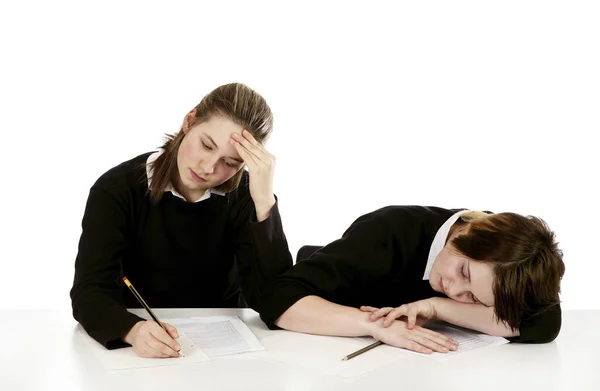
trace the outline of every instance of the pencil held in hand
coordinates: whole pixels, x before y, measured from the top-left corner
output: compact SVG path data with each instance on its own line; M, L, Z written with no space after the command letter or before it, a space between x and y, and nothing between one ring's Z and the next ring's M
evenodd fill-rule
M137 322L142 325L140 327L134 326L128 334L135 330L134 335L130 341L125 341L132 345L136 353L143 357L183 357L183 353L181 353L181 346L174 339L179 336L174 327L160 321L128 279L127 277L123 277L123 281L142 306L152 318L153 320L162 330L158 329L152 322ZM146 328L144 332L140 332L144 328ZM148 343L148 341L154 341L154 343ZM153 351L147 351L149 347ZM141 348L140 346L146 346Z
M135 288L131 283L126 276L122 278L124 282L136 298L140 303L146 310L155 322L158 324L166 331L166 327L159 320L149 307Z

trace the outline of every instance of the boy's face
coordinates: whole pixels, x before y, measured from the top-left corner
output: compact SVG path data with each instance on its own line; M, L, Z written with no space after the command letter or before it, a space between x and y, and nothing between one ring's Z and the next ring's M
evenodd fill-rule
M443 293L452 299L460 302L471 303L480 303L486 306L490 307L494 305L493 285L494 279L494 274L492 266L487 263L473 260L464 256L455 250L448 244L438 255L434 263L431 271L429 280L430 284L435 291Z

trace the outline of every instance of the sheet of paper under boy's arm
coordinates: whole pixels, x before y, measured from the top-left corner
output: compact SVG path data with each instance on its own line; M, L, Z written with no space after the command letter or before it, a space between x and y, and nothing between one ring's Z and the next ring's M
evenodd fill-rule
M361 337L355 338L312 335L281 330L267 332L262 330L261 325L250 325L260 337L260 341L268 351L253 354L264 359L285 363L315 371L322 374L346 378L355 378L385 366L396 365L400 361L425 358L440 361L445 361L464 354L508 343L505 338L488 336L469 330L451 326L446 324L431 323L427 327L436 331L443 333L456 340L461 344L456 352L445 353L433 353L429 355L417 353L387 345L382 345L357 356L347 361L342 361L343 357L369 345L376 340L370 337Z
M458 327L442 322L431 322L423 327L438 332L447 336L459 343L459 348L455 351L451 351L447 353L441 353L435 352L430 354L426 354L409 351L406 352L439 361L445 361L457 356L465 354L469 352L493 347L509 343L508 340L502 337L491 336L471 330Z

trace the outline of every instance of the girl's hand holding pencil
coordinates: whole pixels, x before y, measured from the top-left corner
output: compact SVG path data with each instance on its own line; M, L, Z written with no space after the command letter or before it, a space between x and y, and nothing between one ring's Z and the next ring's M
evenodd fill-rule
M132 346L135 353L142 357L153 358L181 357L179 352L181 348L179 344L175 339L180 337L175 327L166 323L161 323L165 326L166 330L162 328L159 324L152 320L137 322L126 335L124 341Z
M175 339L179 338L177 330L174 326L160 321L128 279L127 277L123 277L123 281L153 320L140 321L136 323L124 337L124 341L132 346L134 351L141 357L156 358L181 357L181 347Z

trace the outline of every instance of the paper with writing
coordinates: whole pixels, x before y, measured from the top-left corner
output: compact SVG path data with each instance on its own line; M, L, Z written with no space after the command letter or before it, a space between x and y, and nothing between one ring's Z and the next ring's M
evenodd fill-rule
M264 350L264 348L252 332L245 323L235 316L210 316L206 317L195 317L187 319L174 319L169 322L176 327L190 338L194 344L194 348L199 348L210 357L215 357L219 356Z

